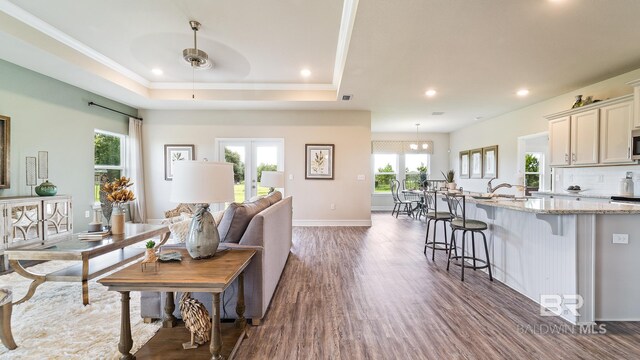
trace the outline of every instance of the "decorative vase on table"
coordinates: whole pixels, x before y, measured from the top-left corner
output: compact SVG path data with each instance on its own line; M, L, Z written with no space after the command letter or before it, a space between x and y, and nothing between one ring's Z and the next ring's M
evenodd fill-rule
M44 181L44 182L34 188L37 195L42 196L52 196L56 195L57 191L57 186L51 183L47 180Z
M450 190L456 190L457 188L457 183L453 182L448 182L447 184L447 188Z
M113 212L111 216L111 234L117 235L124 234L125 220L125 211L121 204L117 204L114 208Z

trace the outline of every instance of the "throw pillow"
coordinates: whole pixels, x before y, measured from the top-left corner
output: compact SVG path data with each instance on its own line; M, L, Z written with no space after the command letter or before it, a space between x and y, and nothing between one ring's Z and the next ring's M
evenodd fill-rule
M255 215L270 206L269 199L263 198L251 203L232 203L225 211L222 220L218 226L221 242L225 242L238 243L240 240L251 220Z
M192 219L184 220L169 224L169 228L171 232L174 239L179 243L185 243L189 231L189 227Z
M272 205L281 200L282 200L282 193L279 191L274 191L266 196L265 198L269 200L270 205Z

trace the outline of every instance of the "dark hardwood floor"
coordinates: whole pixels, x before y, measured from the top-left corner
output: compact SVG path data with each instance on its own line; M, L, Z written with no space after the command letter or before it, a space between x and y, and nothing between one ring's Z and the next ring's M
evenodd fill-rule
M423 255L425 223L402 216L397 220L388 213L374 213L372 228L344 227L316 227L294 228L293 248L268 312L262 325L250 328L249 337L242 344L237 355L239 359L640 359L640 323L605 323L606 334L580 334L580 328L572 326L560 319L540 316L537 304L498 282L490 282L485 272L466 271L464 283L460 281L460 268L454 267L447 273L445 252L437 252L435 262Z

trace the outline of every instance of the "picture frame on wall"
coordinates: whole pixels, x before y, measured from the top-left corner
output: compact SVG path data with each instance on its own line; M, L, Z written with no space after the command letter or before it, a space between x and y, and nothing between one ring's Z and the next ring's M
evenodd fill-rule
M488 147L484 147L482 150L483 178L487 179L498 178L498 145Z
M469 150L469 159L470 167L469 172L470 174L470 178L474 179L478 179L482 178L482 173L483 167L482 163L483 157L482 158L483 153L482 148L477 149Z
M10 165L9 163L10 159L10 117L6 116L0 115L0 189L6 189L10 188Z
M320 180L334 180L334 169L335 165L334 160L334 144L305 144L305 179Z
M461 151L459 154L459 178L463 179L467 179L470 178L470 152L468 151Z
M192 144L168 144L164 146L164 152L165 174L165 180L172 181L173 177L173 165L175 161L195 160L194 151L195 146Z

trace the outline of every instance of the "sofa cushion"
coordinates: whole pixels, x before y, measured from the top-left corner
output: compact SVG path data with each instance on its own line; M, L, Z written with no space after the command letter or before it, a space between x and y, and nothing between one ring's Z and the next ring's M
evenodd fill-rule
M254 216L271 205L268 199L264 198L254 202L238 204L240 203L232 203L225 211L221 221L218 227L221 241L222 242L238 243L242 237L247 227Z

